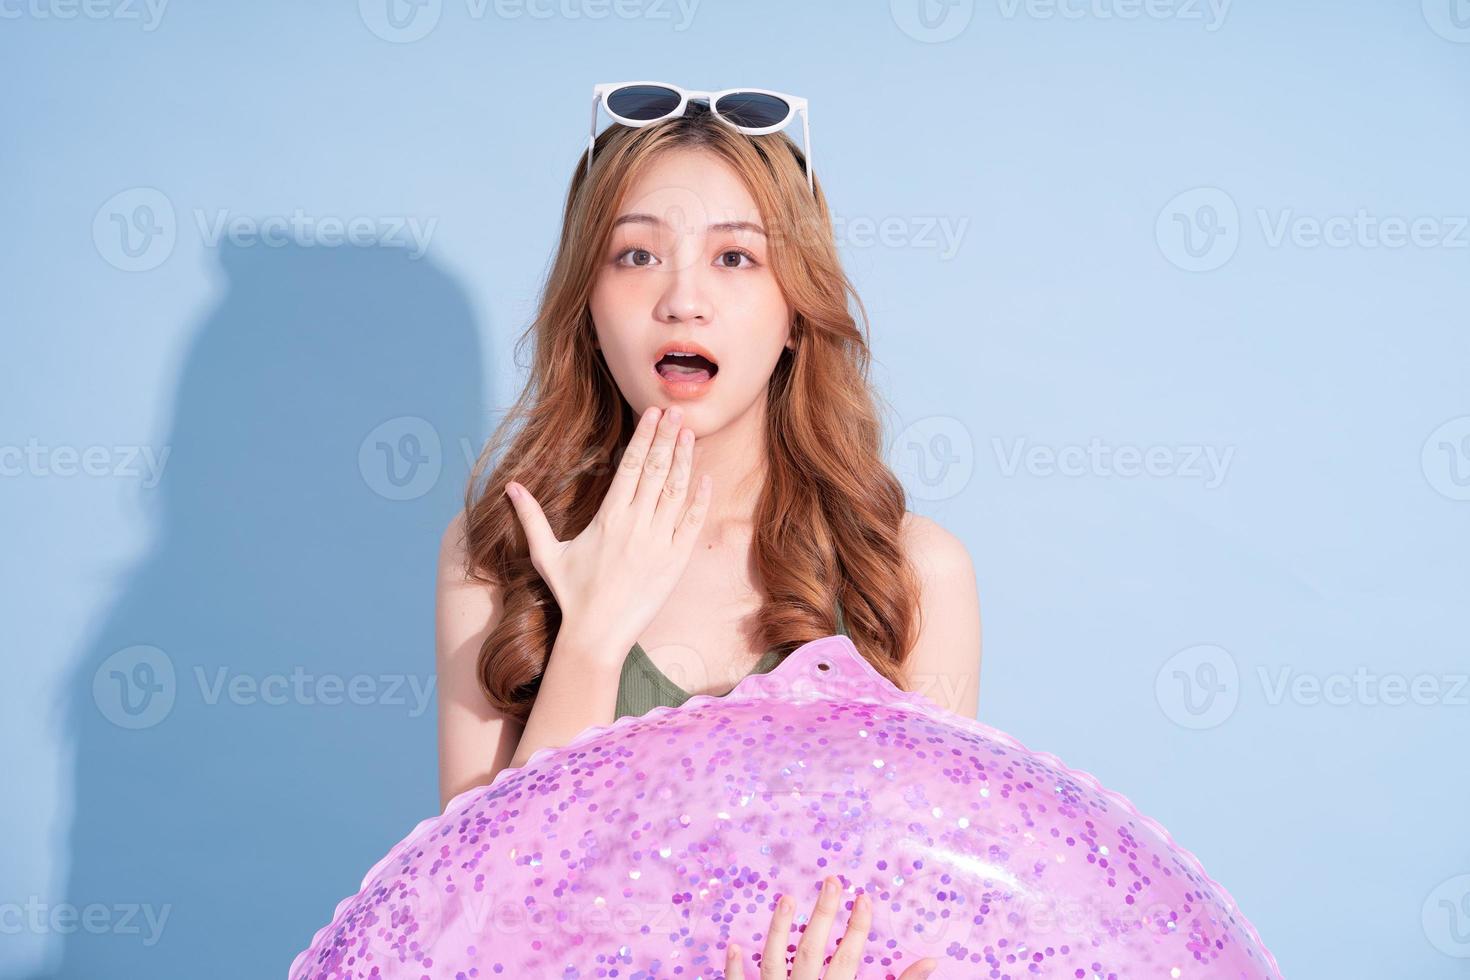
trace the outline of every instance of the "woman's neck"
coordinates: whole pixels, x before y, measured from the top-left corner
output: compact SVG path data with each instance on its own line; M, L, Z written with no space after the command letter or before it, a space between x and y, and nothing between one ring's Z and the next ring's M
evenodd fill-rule
M767 474L764 398L759 398L749 410L718 431L701 436L695 445L689 493L693 493L701 475L707 473L713 477L712 498L701 536L706 541L720 541L753 525L755 511Z

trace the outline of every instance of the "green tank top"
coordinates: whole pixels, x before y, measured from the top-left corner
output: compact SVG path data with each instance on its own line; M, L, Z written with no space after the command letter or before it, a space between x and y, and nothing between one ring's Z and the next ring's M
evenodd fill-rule
M615 720L628 715L641 715L660 705L678 707L693 696L675 684L649 659L639 643L634 643L622 667L616 702ZM779 649L767 651L750 673L764 673L773 669L782 659ZM837 633L848 636L839 600L835 607Z

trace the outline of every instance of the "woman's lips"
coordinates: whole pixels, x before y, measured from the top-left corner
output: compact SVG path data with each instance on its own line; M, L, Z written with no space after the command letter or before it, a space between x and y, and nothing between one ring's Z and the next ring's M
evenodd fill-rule
M661 362L667 362L685 367L701 367L707 370L711 377L717 375L719 368L717 358L708 350L691 338L671 338L662 344L655 354L654 362L656 366Z
M655 364L652 369L663 389L671 397L682 400L701 397L710 390L718 372L714 376L702 369L692 374L670 370L667 374L659 370L659 366Z
M665 380L680 381L708 381L715 375L709 370L702 367L686 367L665 362L661 362L655 365L655 369Z

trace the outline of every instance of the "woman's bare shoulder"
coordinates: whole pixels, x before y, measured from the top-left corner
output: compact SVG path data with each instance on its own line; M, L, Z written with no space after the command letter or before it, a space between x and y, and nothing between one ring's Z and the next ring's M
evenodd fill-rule
M937 522L924 515L909 511L905 513L901 529L901 537L906 554L920 572L932 575L965 572L973 574L973 563L967 548L962 540Z
M441 537L435 602L435 636L441 807L458 794L477 785L487 784L509 763L520 740L521 724L494 707L479 686L479 655L484 642L497 623L502 609L500 588L496 583L479 581L466 574L467 545L463 512L449 521Z
M470 627L492 626L500 611L500 588L497 583L483 581L469 576L465 516L462 511L450 520L441 536L439 551L436 592L438 612L448 615L450 622L438 624L452 626L461 635Z
M952 712L969 717L977 717L981 658L981 625L976 573L969 551L961 539L935 521L923 515L906 512L901 532L905 553L919 578L919 635L905 663L909 690L918 691Z

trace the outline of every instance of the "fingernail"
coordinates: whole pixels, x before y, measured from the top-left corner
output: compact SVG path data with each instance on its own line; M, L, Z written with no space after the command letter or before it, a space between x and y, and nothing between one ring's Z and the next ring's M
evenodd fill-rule
M512 483L507 483L505 490L508 495L513 499L519 499L519 490L516 484Z

